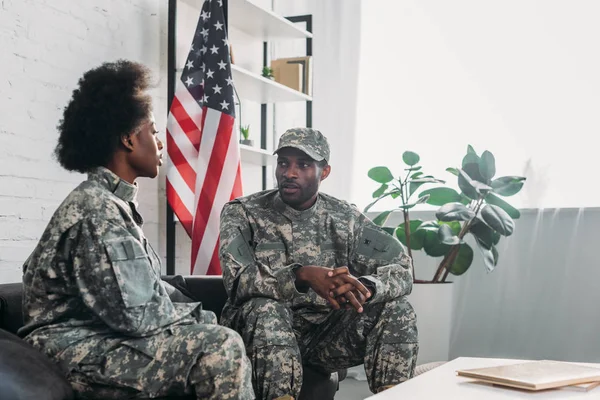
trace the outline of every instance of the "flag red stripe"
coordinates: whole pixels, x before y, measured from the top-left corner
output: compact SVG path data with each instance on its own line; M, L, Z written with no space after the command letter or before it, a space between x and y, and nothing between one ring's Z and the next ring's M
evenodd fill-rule
M167 179L166 186L167 200L171 207L174 211L188 235L192 236L192 230L193 218L191 214L187 209L181 200L177 192L173 187Z
M185 182L192 192L194 192L195 185L196 179L196 173L189 163L189 162L193 160L188 161L182 153L176 143L169 131L167 131L167 149L169 156Z
M242 190L241 169L241 163L238 163L235 180L232 192L230 197L230 201L242 195Z
M207 275L221 275L222 271L220 266L219 255L219 240L217 240L217 243L213 252L209 266L208 265Z
M226 114L222 114L219 123L215 140L209 162L207 173L201 190L197 208L195 214L192 241L192 266L195 264L199 248L203 238L218 187L230 140L232 136L234 119Z
M187 136L197 151L199 150L201 139L201 131L191 118L189 116L175 94L172 104L170 112L179 124L182 130ZM199 107L197 104L193 105ZM183 90L188 90L184 88Z

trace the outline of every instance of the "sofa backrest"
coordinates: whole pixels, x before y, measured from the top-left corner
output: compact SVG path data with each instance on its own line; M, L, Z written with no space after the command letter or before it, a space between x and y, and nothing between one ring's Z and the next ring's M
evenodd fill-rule
M227 299L227 295L222 280L222 276L186 276L185 279L186 288L194 300L201 301L204 309L212 311L220 318L221 311ZM22 299L22 283L11 283L9 284L0 284L0 328L15 334L23 324ZM170 277L164 277L168 282Z

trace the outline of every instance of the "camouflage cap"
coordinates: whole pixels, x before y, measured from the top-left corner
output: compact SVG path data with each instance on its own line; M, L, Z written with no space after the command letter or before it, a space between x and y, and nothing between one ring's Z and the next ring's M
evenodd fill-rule
M293 128L288 130L280 137L278 146L274 153L275 155L281 148L288 147L296 148L304 152L316 161L320 161L324 160L329 161L330 155L330 150L328 142L325 136L318 130L311 128Z

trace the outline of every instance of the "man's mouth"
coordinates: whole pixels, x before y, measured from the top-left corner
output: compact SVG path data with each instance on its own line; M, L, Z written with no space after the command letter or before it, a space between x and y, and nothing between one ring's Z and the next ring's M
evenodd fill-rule
M161 166L162 166L163 163L162 154L160 154L159 157L158 165Z
M300 189L298 185L291 183L285 183L281 185L282 189L285 194L293 194L299 191L299 189Z

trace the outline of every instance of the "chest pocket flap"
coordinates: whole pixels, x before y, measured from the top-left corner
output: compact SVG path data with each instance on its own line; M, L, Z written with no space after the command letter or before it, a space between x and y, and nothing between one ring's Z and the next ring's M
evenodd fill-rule
M393 259L399 255L402 251L402 245L392 237L386 233L369 227L365 227L359 240L357 249L357 253L366 257L375 259L388 261Z
M105 242L108 256L110 261L125 305L129 308L143 305L150 301L154 293L155 282L157 278L153 272L152 265L149 258L141 244L133 238L120 238Z

